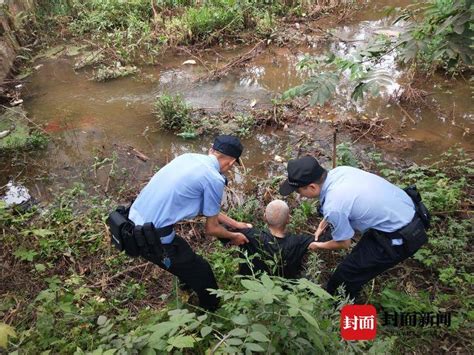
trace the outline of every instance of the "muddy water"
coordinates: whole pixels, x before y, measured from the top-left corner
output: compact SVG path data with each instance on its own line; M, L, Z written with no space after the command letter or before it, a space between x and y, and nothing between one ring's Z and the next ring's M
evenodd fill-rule
M131 155L127 162L121 164L126 165L137 184L149 177L157 167L163 165L177 155L187 152L206 152L211 145L211 137L189 141L158 130L153 114L153 104L158 94L165 91L181 93L187 102L195 108L217 109L229 102L238 107L248 107L254 99L259 103L268 103L272 94L261 86L242 83L238 75L233 74L217 82L203 84L198 87L190 83L207 72L200 66L181 66L186 57L172 57L159 66L142 68L141 75L135 78L125 78L99 84L89 79L92 73L87 71L74 72L72 59L64 58L43 61L24 91L25 107L31 119L42 126L53 139L46 152L37 152L33 159L10 166L5 162L0 163L2 196L11 180L19 180L31 189L33 195L39 199L49 199L55 195L55 185L68 186L75 182L84 182L88 187L107 184L109 166L91 175L92 165L106 157L111 157L113 150L131 147L151 158L145 163ZM245 167L252 175L266 176L269 170L282 170L281 166L262 163L273 160L275 155L286 151L289 140L284 135L268 131L259 133L248 139L243 140L246 149L244 153ZM236 169L236 181L242 186L245 181Z
M388 20L381 20L384 2L376 2L375 6L354 16L352 20L334 29L336 37L328 42L315 44L307 48L292 49L272 47L257 57L246 67L231 73L220 80L196 85L192 81L207 73L207 68L201 65L182 65L190 56L167 56L158 66L141 68L141 74L134 78L123 78L104 83L90 81L91 71L73 71L73 58L63 58L43 61L41 67L34 73L24 91L25 107L32 119L45 127L54 139L46 152L39 152L34 157L36 163L1 163L2 179L0 186L6 185L10 179L22 179L35 195L45 198L53 197L56 184L70 185L73 181L82 181L92 186L106 184L107 176L104 172L85 178L84 170L90 170L97 156L110 156L116 147L133 147L151 158L146 164L132 156L126 166L139 181L150 175L156 167L164 164L175 156L187 152L205 152L211 143L209 138L187 141L170 134L158 131L152 112L154 99L162 92L178 92L195 108L219 109L222 105L233 104L236 110L248 108L255 99L258 106L269 104L272 97L303 81L304 76L294 68L305 53L320 54L328 49L349 56L362 41L382 30L396 30ZM472 131L474 116L471 94L468 84L461 80L452 83L437 77L425 85L430 106L410 110L410 119L394 104L390 104L387 99L404 79L403 71L395 66L393 57L387 56L379 65L391 73L395 83L384 91L382 97L354 105L350 103L342 89L332 104L340 120L350 116L387 118L390 126L413 141L411 148L398 154L418 161L430 154L437 154L456 145L473 151L472 135L466 133L466 128ZM283 155L291 149L292 139L289 133L265 131L244 141L246 166L254 175L265 176L283 171L282 165L272 162L275 155ZM219 52L211 51L203 57L209 68L217 61L221 63L229 61L234 55L245 52L249 48L237 48ZM328 129L321 131L315 133L323 147L330 147ZM408 1L398 1L394 5L406 5ZM237 174L236 182L245 183L243 179ZM32 182L26 178L41 176Z

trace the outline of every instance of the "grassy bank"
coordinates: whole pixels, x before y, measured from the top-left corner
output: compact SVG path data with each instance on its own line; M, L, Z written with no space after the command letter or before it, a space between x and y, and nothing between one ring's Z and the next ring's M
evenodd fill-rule
M201 48L219 44L240 43L247 44L259 39L269 39L284 19L316 17L340 5L354 4L354 1L333 1L329 2L303 1L277 1L231 0L190 1L186 0L164 1L135 0L131 1L109 0L76 1L66 0L45 1L39 0L34 23L37 35L45 43L60 39L72 39L89 43L103 51L109 60L118 60L124 63L154 63L158 55L168 48L176 46L196 46Z
M62 192L52 203L26 211L14 211L0 204L1 252L0 313L5 324L1 324L1 336L10 333L8 350L34 354L48 349L53 353L88 353L103 354L171 352L202 353L214 349L219 353L275 351L285 352L340 352L391 351L425 353L440 349L449 349L462 352L469 348L473 320L472 305L472 247L469 243L469 218L472 207L472 177L473 161L457 152L448 154L435 163L402 167L388 166L375 153L369 167L402 186L416 182L434 217L429 243L411 259L378 279L366 288L364 296L380 310L404 312L452 312L452 319L450 327L398 327L380 326L377 342L347 343L339 341L339 312L321 286L342 256L336 253L322 253L311 256L307 263L307 278L293 284L280 279L266 276L247 279L236 278L237 261L235 250L203 237L202 226L185 223L179 226L182 235L211 262L221 288L218 292L224 305L216 314L205 314L184 302L188 296L177 289L174 279L156 267L117 253L110 245L104 222L108 210L129 193L122 191L113 198L88 195L81 184ZM269 180L257 180L248 193L253 196L242 205L235 205L228 212L235 217L259 224L266 191L274 194L280 177ZM302 232L317 223L316 204L291 200L293 218L292 230ZM358 165L357 160L350 156L347 150L341 150L340 162Z

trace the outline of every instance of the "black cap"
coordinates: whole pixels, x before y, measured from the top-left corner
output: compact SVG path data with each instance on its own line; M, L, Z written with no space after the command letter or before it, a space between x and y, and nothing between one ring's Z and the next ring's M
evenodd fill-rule
M289 160L287 168L288 174L288 179L283 182L280 186L279 191L281 195L285 196L290 194L296 190L300 187L306 186L319 180L324 173L325 169L321 167L315 158L310 156L306 156L298 159Z
M229 156L235 158L238 164L241 165L240 158L243 151L243 147L238 137L233 136L229 135L220 135L215 138L212 148L217 151Z

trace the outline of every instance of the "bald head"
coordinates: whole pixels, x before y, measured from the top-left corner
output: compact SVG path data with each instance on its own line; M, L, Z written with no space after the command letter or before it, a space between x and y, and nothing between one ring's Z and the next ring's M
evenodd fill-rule
M270 227L285 227L288 222L289 218L289 208L285 201L279 200L274 200L267 205L265 212L265 218L267 222Z

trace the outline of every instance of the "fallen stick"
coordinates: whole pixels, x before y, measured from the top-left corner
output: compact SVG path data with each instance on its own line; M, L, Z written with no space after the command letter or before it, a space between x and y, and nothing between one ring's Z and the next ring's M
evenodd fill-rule
M149 160L150 158L143 153L139 151L135 148L131 146L128 146L129 150L139 159L145 162Z
M407 117L411 120L413 124L416 124L416 122L408 112L397 102L397 105L402 111L405 115Z
M214 80L225 75L226 73L234 67L248 61L256 56L265 46L265 42L262 40L255 45L251 50L228 63L221 68L213 70L208 76L201 77L196 80L198 82L206 80Z

